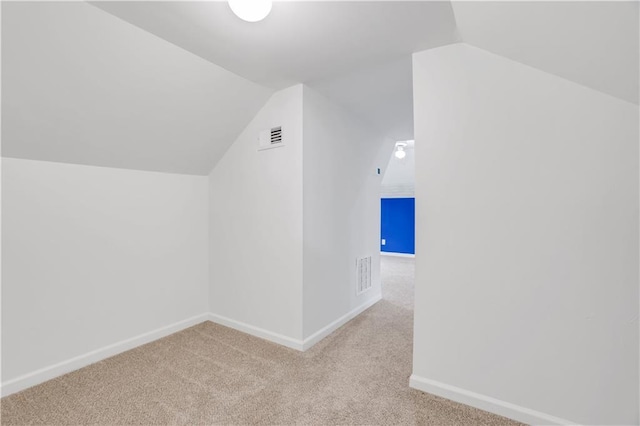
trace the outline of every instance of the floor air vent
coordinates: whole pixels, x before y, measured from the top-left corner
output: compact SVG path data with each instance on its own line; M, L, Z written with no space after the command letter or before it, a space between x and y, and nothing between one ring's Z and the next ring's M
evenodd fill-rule
M356 288L357 294L361 294L371 288L371 256L367 256L369 257L358 258L356 262Z

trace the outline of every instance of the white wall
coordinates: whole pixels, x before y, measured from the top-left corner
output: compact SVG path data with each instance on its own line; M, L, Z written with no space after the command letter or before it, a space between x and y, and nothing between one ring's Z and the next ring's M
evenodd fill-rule
M286 339L301 340L302 333L302 86L298 85L275 93L228 150L210 175L210 309L215 316L234 321L227 325L256 327L282 336ZM258 152L258 138L260 131L282 125L285 146Z
M207 245L207 177L168 174L3 158L2 163L2 383L121 341L207 312L208 272Z
M416 162L417 238L413 386L531 421L549 422L541 413L585 424L638 424L638 110L637 106L462 43L414 54L414 87ZM482 398L491 397L520 407L509 407ZM521 407L537 411L528 414Z
M368 125L358 120L343 109L335 105L311 88L304 86L304 146L303 161L304 189L303 193L304 229L304 287L303 291L304 337L308 337L351 311L380 297L379 254L380 214L380 185L382 175L377 175L377 168L385 167L393 146L393 140L386 139ZM356 296L356 257L372 256L373 271L372 276L373 287L362 295Z
M372 255L375 266L379 264L379 196L381 176L375 170L386 163L394 142L385 139L345 111L306 86L298 85L275 93L210 174L210 304L213 320L297 349L306 349L324 335L310 336L380 297L379 269L373 269L374 288L362 295L355 296L355 261L357 256ZM279 125L283 128L284 147L258 152L258 136L261 131Z

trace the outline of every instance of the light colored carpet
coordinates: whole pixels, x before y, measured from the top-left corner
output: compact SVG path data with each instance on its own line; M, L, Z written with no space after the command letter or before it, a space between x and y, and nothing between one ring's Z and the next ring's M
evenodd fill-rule
M316 424L368 424L498 425L515 424L507 419L411 389L408 385L412 355L413 259L383 257L382 263L384 299L305 353L294 351L209 322L204 323L2 399L1 412L3 424Z

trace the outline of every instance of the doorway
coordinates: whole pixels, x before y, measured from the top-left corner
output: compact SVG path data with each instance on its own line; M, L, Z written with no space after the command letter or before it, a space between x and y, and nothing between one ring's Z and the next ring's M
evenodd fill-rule
M380 207L381 211L380 250L382 255L390 255L406 257L415 257L415 173L414 140L397 142L389 160L381 185L381 198Z

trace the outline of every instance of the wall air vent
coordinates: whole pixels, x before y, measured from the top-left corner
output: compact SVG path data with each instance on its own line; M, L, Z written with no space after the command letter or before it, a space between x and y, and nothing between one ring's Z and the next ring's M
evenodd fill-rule
M260 133L259 142L259 150L264 150L284 146L283 134L281 125L277 127L274 127L268 130L265 130Z
M372 285L371 278L371 255L366 257L356 259L356 292L358 295L370 289Z
M276 127L271 129L270 134L270 143L271 145L278 144L282 143L282 128L280 127Z

